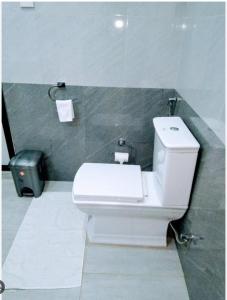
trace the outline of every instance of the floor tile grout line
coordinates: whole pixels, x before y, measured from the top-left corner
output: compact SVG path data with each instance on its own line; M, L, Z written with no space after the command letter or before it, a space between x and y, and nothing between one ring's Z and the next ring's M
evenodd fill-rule
M144 278L148 277L151 278L153 274L133 274L113 273L101 273L85 272L82 274L91 275L98 275L103 276L107 275L116 276L129 277L139 277ZM181 276L180 274L175 276L175 274L173 277L173 274L169 274L161 276L157 276L155 272L155 278L156 278L160 279L168 277L172 275L171 279L172 278L177 278L181 279L186 277L182 274Z
M84 256L82 271L81 286L80 285L79 299L77 300L81 300L82 294L82 290L83 284L84 274L87 274L84 272L85 266L85 265L87 257L87 242L86 244L87 240L87 235L85 232L86 236L85 241Z

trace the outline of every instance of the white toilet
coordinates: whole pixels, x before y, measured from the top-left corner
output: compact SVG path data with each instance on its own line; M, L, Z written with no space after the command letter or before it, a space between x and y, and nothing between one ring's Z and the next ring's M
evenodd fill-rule
M88 215L87 233L90 242L101 243L134 245L149 246L167 246L167 233L168 223L173 220L181 218L187 210L196 162L199 148L199 144L184 123L180 117L158 117L153 120L155 130L155 134L153 162L153 172L143 172L139 165L101 164L103 163L84 163L79 169L75 177L73 187L73 200L79 209Z

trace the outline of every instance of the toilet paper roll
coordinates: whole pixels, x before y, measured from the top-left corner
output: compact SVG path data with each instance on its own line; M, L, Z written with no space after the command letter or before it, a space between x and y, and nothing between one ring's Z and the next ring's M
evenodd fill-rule
M127 153L115 152L115 161L120 163L121 164L125 163L123 162L128 162L129 158L129 153Z

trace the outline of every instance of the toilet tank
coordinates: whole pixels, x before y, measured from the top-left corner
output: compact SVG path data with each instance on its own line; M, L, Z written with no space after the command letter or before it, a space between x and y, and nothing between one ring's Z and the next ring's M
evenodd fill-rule
M188 205L197 158L200 145L199 144L180 117L158 117L153 119L155 130L153 165L153 169L155 181L155 184L161 204L165 207L181 207L186 208Z

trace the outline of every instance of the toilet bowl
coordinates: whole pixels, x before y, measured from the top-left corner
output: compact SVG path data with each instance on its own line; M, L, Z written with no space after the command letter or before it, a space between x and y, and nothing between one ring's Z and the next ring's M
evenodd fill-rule
M154 119L155 134L153 164L153 172L142 172L139 165L126 165L95 163L85 163L80 167L75 176L73 187L73 201L79 209L88 215L87 232L89 242L130 245L151 246L167 246L167 231L169 222L181 218L187 210L198 151L199 145L182 120L178 117L161 117Z

